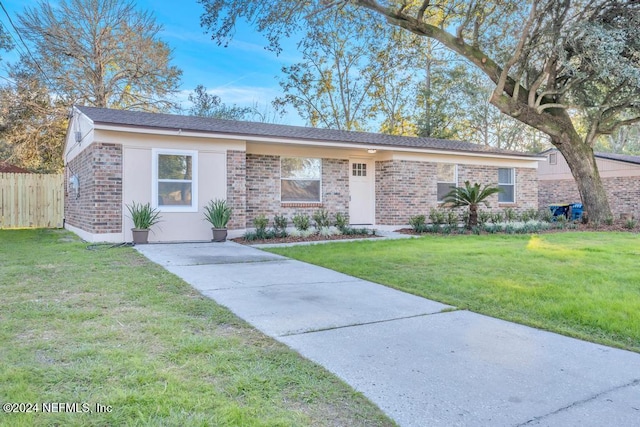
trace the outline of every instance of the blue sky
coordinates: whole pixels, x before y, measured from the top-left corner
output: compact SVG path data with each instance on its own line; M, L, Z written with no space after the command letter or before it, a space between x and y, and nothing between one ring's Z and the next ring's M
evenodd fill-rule
M174 64L183 70L180 99L187 108L187 96L198 84L202 84L211 92L219 95L226 104L236 104L240 106L247 106L258 103L262 108L281 93L277 78L283 65L290 65L301 58L295 48L295 42L283 43L284 51L278 56L264 49L267 41L247 24L237 29L234 39L227 48L218 46L203 30L200 25L200 16L204 8L194 0L139 0L135 2L140 9L152 11L158 23L165 27L159 37L174 49ZM37 6L37 0L1 0L13 20L17 24L16 13L22 12L26 6ZM284 124L302 124L300 118L293 112L278 121ZM0 20L7 28L9 24L4 13L0 11ZM12 61L11 55L3 55L3 60Z

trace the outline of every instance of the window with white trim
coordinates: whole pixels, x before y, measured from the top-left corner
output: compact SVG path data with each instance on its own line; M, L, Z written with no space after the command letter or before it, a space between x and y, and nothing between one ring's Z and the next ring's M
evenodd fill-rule
M439 163L437 165L437 201L442 202L447 194L454 188L457 187L457 164Z
M549 164L552 165L556 165L557 163L557 153L550 153L549 158Z
M315 158L281 158L281 202L317 203L321 202L321 179L322 163L321 159Z
M198 208L197 199L197 152L182 150L166 150L154 149L153 154L153 177L152 198L154 206L165 212L197 212Z
M498 185L502 192L498 193L498 201L501 203L515 203L515 168L498 168Z

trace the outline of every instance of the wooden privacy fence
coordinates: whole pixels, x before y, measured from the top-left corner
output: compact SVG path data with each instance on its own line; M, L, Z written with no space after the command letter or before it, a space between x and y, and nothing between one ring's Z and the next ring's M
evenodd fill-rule
M62 174L36 174L14 173L0 173L0 228L19 228L23 227L48 228L59 228L63 226L64 199L64 178Z

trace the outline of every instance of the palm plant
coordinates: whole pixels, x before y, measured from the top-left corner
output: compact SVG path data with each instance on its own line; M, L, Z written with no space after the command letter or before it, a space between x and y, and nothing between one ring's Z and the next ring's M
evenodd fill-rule
M486 206L488 206L487 198L494 194L498 193L503 190L496 186L486 185L482 188L478 182L471 186L469 181L464 181L464 187L457 187L452 189L444 198L444 203L450 203L452 207L463 207L467 206L469 208L469 212L467 228L471 229L472 227L477 226L478 220L478 206L482 203Z

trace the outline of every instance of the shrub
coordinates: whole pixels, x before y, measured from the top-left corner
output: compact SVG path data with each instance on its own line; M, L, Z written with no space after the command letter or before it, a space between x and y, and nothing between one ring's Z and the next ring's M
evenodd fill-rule
M511 208L507 208L505 209L504 210L504 217L506 222L512 222L516 221L518 216L515 210Z
M267 234L266 229L268 225L268 221L267 217L263 214L262 214L253 219L253 224L254 226L256 230L255 229L256 234L259 239L263 239L267 238Z
M637 225L638 223L639 222L633 219L627 219L624 224L625 228L629 229L630 230L634 229Z
M347 228L349 224L349 220L348 215L339 212L335 214L335 226L341 231L346 228Z
M341 234L341 231L339 230L335 227L322 227L318 230L318 234L319 234L324 237L328 237Z
M458 215L455 211L451 210L447 211L446 220L447 225L453 228L453 227L457 227L459 223L459 219Z
M342 232L343 235L349 235L347 236L356 235L368 235L372 231L367 228L357 228L347 227ZM371 234L375 234L375 231L374 233Z
M306 238L316 233L315 230L308 229L303 230L296 228L295 230L291 231L290 235L293 237L297 237Z
M482 226L483 225L487 223L491 220L491 213L487 211L478 211L478 224Z
M248 231L244 233L243 238L247 241L254 241L258 239L257 233L253 231Z
M305 231L309 229L310 225L310 218L307 214L301 213L303 214L297 214L293 216L292 221L297 231Z
M549 210L551 209L542 209L539 211L538 218L541 220L547 222L552 222L553 220L553 213Z
M504 215L500 212L490 213L490 221L494 224L496 224L504 222Z
M273 220L274 225L273 229L274 233L277 237L285 237L287 236L287 232L286 230L288 221L285 215L275 215L274 218L274 222Z
M440 225L445 223L445 213L437 209L432 208L429 214L429 218L432 224L436 225Z
M313 213L313 219L315 223L315 227L318 229L325 227L329 227L330 225L329 213L324 209L321 209Z
M415 232L421 233L426 231L426 216L424 215L416 215L409 218L409 224Z
M539 219L538 216L539 215L537 210L533 209L528 209L524 211L523 211L520 216L520 220L523 222L534 221Z
M610 216L606 218L605 219L605 224L609 226L613 225L614 221L614 218Z

